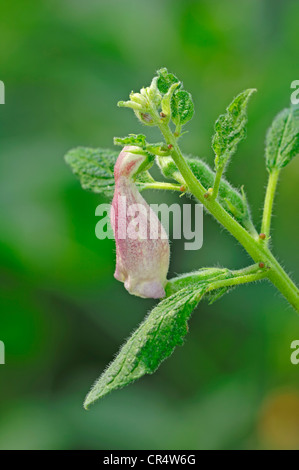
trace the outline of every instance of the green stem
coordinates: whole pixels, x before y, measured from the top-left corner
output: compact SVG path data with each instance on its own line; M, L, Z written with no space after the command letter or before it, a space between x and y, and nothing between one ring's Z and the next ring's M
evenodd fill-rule
M258 264L254 264L247 267L237 270L231 271L234 276L243 276L249 274L253 274L263 272L265 272L265 270L262 271L262 267L261 269Z
M295 309L299 313L299 290L292 281L266 246L253 237L229 214L228 214L218 202L209 198L205 199L206 190L194 175L181 153L180 149L176 140L168 125L163 123L154 109L151 113L156 123L160 129L163 135L167 145L171 148L171 155L185 181L187 186L190 191L227 230L234 236L245 249L253 259L257 263L263 262L266 267L270 268L268 272L268 277L271 281L280 291Z
M151 183L139 183L139 185L140 189L144 190L146 189L150 189L167 190L178 191L182 192L181 185L164 182L155 182Z
M265 269L265 271L251 274L248 274L237 276L233 278L216 281L210 284L207 290L207 292L221 288L226 287L234 286L238 285L257 281L268 277L268 273Z
M217 198L218 193L220 185L221 179L223 172L223 168L219 169L217 169L215 176L214 184L213 187L213 191L212 191L210 199L212 200L216 200Z
M273 205L279 174L279 170L275 169L269 175L268 183L265 197L263 214L261 232L266 236L265 240L268 241L270 235L270 231L272 212Z

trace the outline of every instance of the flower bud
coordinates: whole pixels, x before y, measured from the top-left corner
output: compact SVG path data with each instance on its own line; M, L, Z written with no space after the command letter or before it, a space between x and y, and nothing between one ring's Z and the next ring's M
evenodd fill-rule
M168 272L170 252L168 237L157 216L140 194L134 182L134 178L141 169L147 166L147 156L141 153L139 147L127 146L120 153L114 168L115 188L111 213L111 221L116 243L116 268L114 276L117 280L124 282L125 287L131 294L146 298L161 298L165 296L166 277Z

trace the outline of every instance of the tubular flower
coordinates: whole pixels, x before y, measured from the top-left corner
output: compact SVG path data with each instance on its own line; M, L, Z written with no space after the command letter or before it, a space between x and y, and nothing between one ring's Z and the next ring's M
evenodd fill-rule
M113 277L122 282L130 294L146 298L161 298L165 296L165 290L166 278L168 270L170 253L168 237L157 216L140 194L134 182L134 178L142 164L146 163L147 156L143 155L138 147L126 146L120 153L114 168L115 188L111 211L111 221L116 243L116 269Z

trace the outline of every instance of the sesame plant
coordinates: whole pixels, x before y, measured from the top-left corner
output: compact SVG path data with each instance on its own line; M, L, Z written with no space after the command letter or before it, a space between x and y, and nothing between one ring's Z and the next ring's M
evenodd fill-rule
M215 157L213 170L197 156L186 156L181 149L180 140L186 125L193 116L194 108L191 96L177 77L163 68L157 72L149 87L142 88L139 93L131 92L129 101L120 101L117 106L131 109L143 126L155 126L160 130L163 140L157 143L148 142L144 134L131 134L123 138L115 138L113 143L123 147L119 155L117 151L102 149L77 148L67 152L66 161L80 180L83 188L102 194L112 201L111 212L111 222L116 244L116 279L120 280L132 295L161 299L123 346L117 356L100 377L86 397L85 408L111 391L124 386L146 374L152 374L183 340L188 330L187 325L191 314L201 300L207 299L211 304L238 285L267 279L276 287L295 310L299 313L299 291L271 251L270 246L270 234L272 210L278 179L282 170L299 152L299 106L292 106L283 110L274 119L266 135L265 157L268 179L260 231L255 227L243 187L239 190L235 188L224 178L224 174L239 144L246 137L247 105L256 89L247 89L236 96L216 122L211 144ZM251 265L238 270L215 267L201 267L196 271L167 280L169 261L169 244L167 236L158 218L140 194L144 190L162 190L173 191L193 197L241 244L253 260ZM143 237L138 230L131 237L119 235L124 221L132 220L126 212L133 203L138 203L144 210L139 221L139 229L143 229ZM156 163L162 174L161 181L156 181L148 171ZM155 239L151 238L147 224L148 219L155 220ZM119 205L123 197L126 205Z

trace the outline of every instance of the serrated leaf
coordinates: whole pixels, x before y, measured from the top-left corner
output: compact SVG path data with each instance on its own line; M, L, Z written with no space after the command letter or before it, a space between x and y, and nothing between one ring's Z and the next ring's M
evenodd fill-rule
M78 147L69 151L65 156L65 161L71 168L74 174L79 178L82 188L99 194L100 193L112 200L115 186L114 177L114 166L120 152L108 149ZM137 186L143 183L153 182L154 180L147 171L146 171L139 174L136 181Z
M65 160L71 167L75 175L79 177L83 189L86 189L96 193L101 193L110 198L113 196L114 188L114 176L113 172L115 163L119 153L115 151L107 149L97 149L81 147L69 151L65 156Z
M269 172L273 171L273 169L280 169L284 167L295 157L299 155L299 106L291 106L291 107L283 110L275 117L266 137L266 165Z
M146 374L151 374L158 368L161 362L171 355L175 347L183 343L183 339L187 332L187 325L188 319L204 293L202 289L190 289L190 287L186 287L173 295L163 300L154 308L124 345L115 359L97 381L86 398L84 405L86 409L98 399L106 395L112 391L125 386Z
M177 90L174 94L171 101L171 115L173 122L177 125L185 125L188 121L192 119L194 112L194 106L191 95L190 93L184 90Z
M247 107L248 102L251 96L256 90L254 89L247 89L239 94L226 109L226 114L220 115L215 124L215 133L212 139L212 145L215 155L215 165L216 169L225 167L231 157L235 152L240 141L246 137Z
M156 82L158 90L163 94L167 93L172 84L176 83L180 83L177 77L173 74L168 72L167 68L163 68L157 71L157 80Z

